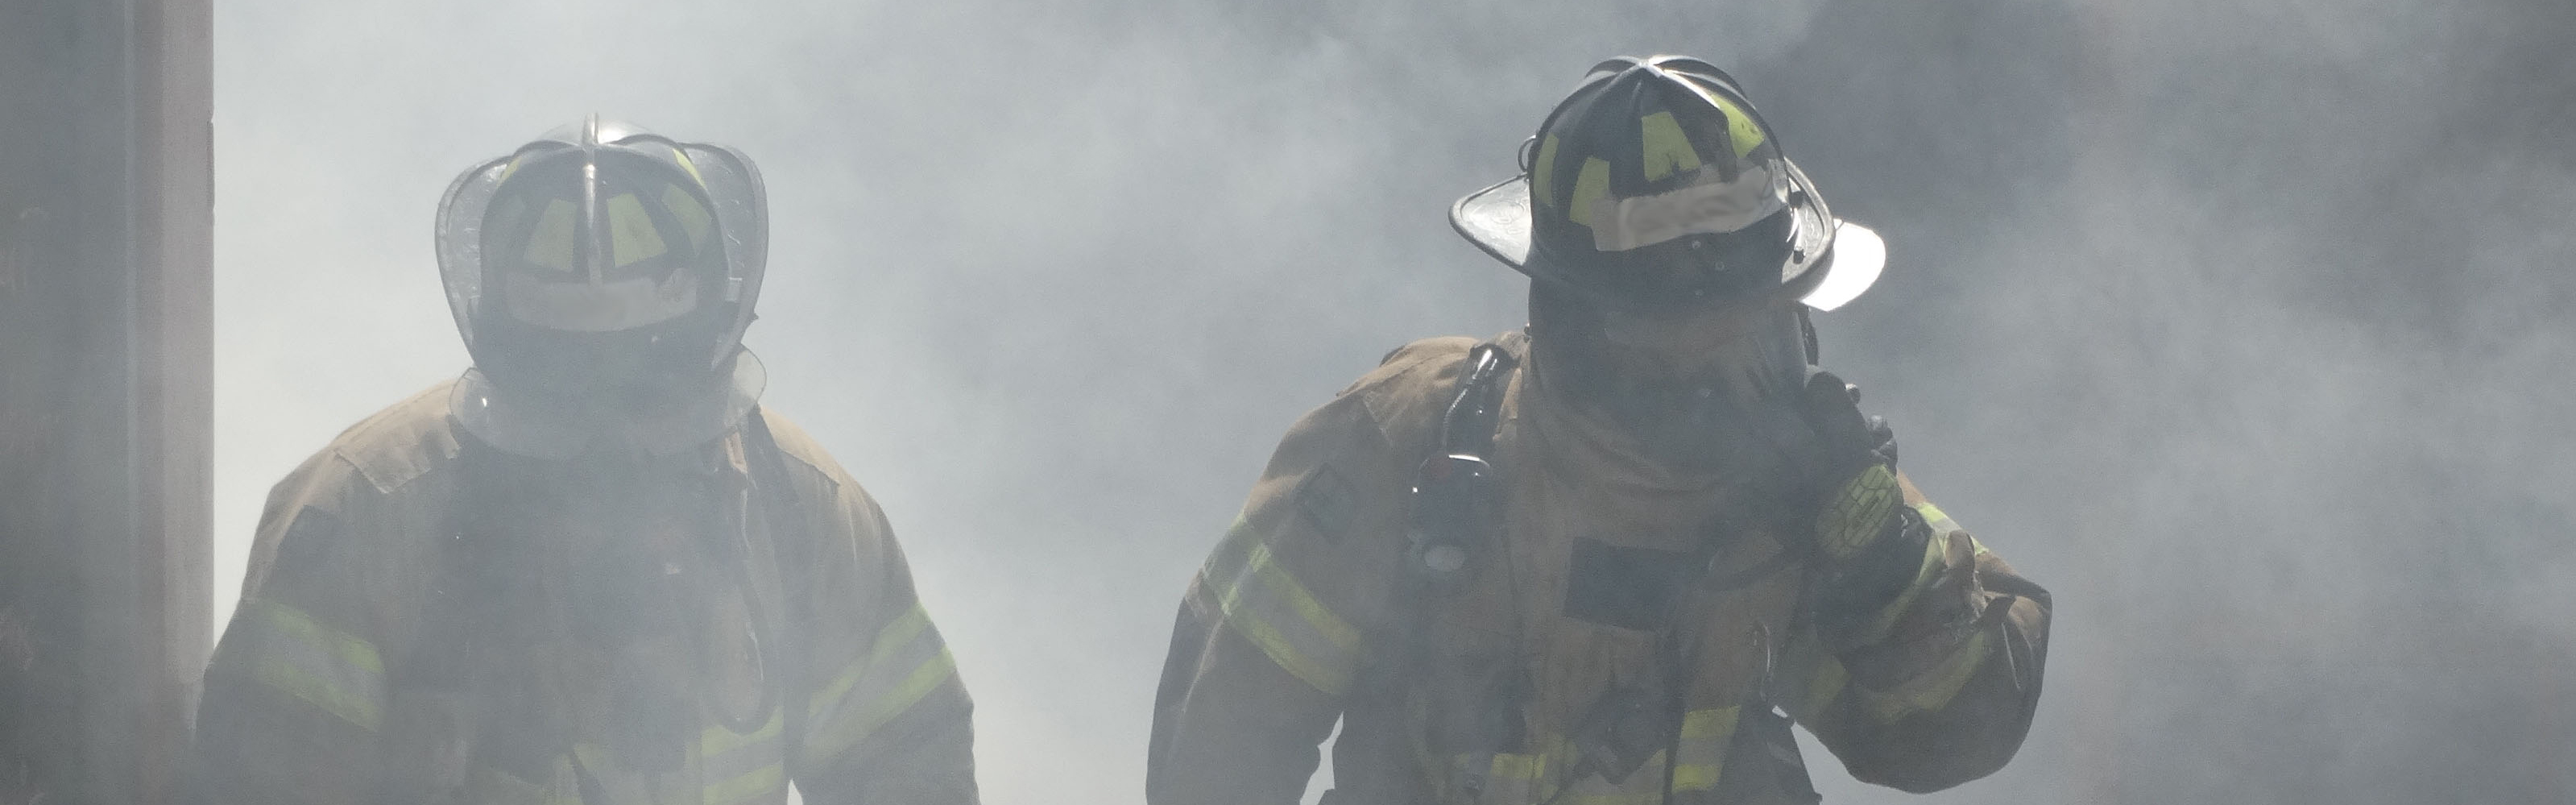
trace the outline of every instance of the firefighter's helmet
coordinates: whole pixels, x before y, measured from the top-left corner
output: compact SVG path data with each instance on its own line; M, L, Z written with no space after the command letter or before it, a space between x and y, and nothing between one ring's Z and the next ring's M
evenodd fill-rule
M756 398L762 377L758 364L740 345L764 276L767 238L764 185L752 160L730 147L678 141L594 115L464 171L447 189L437 213L436 250L447 297L475 366L459 389L459 413L473 430L506 442L545 442L571 449L605 428L647 428L683 442L732 425ZM627 423L584 422L600 412L626 415Z
M1884 261L1884 245L1868 229L1834 218L1811 181L1784 154L1778 139L1731 77L1705 61L1677 56L1621 57L1598 64L1551 113L1521 153L1523 174L1469 195L1452 207L1452 226L1481 249L1533 278L1617 307L1682 305L1761 294L1782 294L1827 311L1856 296L1875 279Z
M469 168L452 183L438 210L437 254L452 310L476 365L505 387L524 382L595 373L602 367L557 364L641 359L651 372L685 375L717 372L732 358L749 323L765 267L766 217L763 183L749 158L730 148L671 140L634 126L593 117L548 133L509 155ZM604 355L627 345L636 348L634 359Z

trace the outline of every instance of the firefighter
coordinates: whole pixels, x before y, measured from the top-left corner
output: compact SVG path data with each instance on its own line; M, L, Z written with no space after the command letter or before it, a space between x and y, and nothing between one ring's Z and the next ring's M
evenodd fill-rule
M682 142L593 116L463 172L445 193L436 219L438 265L474 368L354 425L275 486L263 514L239 605L207 671L194 766L206 799L218 803L781 803L791 781L808 803L974 804L969 698L915 593L904 558L877 503L802 430L756 404L763 368L739 342L762 284L767 238L764 186L750 159L728 147Z
M1732 79L1702 60L1664 56L1603 62L1550 114L1522 153L1522 175L1462 199L1452 223L1476 245L1531 277L1528 327L1488 341L1446 337L1411 343L1292 427L1183 601L1158 695L1148 767L1148 800L1158 805L1297 802L1334 730L1331 803L1575 805L1817 802L1789 725L1804 725L1861 780L1915 792L1947 788L1998 770L2019 747L2038 699L2050 608L2047 592L2018 576L1897 472L1893 432L1859 411L1857 391L1818 367L1807 309L1839 306L1876 278L1885 248L1866 228L1837 220Z

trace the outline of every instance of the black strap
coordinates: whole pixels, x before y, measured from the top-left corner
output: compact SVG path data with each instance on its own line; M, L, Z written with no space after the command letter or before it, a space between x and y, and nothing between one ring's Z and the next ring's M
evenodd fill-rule
M796 778L802 752L808 691L806 677L809 655L805 639L813 613L811 603L811 561L816 540L788 473L783 451L778 445L761 409L756 407L745 417L746 457L750 464L752 495L763 503L769 526L771 554L776 565L785 609L778 632L773 636L780 648L772 654L782 659L777 681L788 694L780 699L784 712L785 763L791 780Z
M1488 341L1472 347L1465 361L1465 371L1456 394L1444 415L1440 447L1443 454L1487 458L1492 449L1499 422L1499 411L1506 380L1519 362L1497 342Z
M1354 687L1355 700L1345 708L1391 712L1400 709L1418 673L1427 663L1431 641L1431 609L1438 592L1428 575L1419 571L1421 529L1448 526L1422 522L1428 512L1473 513L1469 501L1450 499L1455 496L1473 497L1474 487L1431 478L1434 465L1454 456L1478 465L1493 446L1504 382L1519 362L1497 342L1485 342L1472 347L1463 361L1459 382L1440 423L1439 437L1413 481L1414 497L1410 539L1417 542L1398 575L1393 642L1400 649L1387 653L1387 661L1362 670L1362 683ZM1399 801L1410 788L1402 759L1413 755L1401 731L1374 734L1378 746L1335 745L1334 750L1336 787L1324 795L1327 802ZM1344 760L1364 761L1362 768L1345 768Z

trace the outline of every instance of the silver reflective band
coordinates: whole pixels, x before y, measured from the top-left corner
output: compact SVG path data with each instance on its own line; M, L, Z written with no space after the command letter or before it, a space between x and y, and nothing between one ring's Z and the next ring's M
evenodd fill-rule
M722 726L706 727L699 740L700 774L704 803L731 803L764 799L786 783L782 738L783 711L773 711L771 718L760 728L749 734L738 734Z
M1882 238L1870 228L1848 221L1838 221L1832 247L1832 260L1828 267L1831 272L1800 301L1816 311L1832 311L1865 292L1881 274L1886 261L1886 247Z
M1741 230L1787 207L1787 183L1784 176L1761 164L1747 168L1732 181L1721 180L1716 166L1700 167L1698 182L1662 194L1614 199L1596 199L1589 206L1595 249L1604 252L1625 251L1661 243L1690 234L1722 234Z
M329 627L301 609L261 598L248 604L255 614L247 623L256 630L257 678L269 686L307 702L328 713L372 732L380 727L386 692L385 670L377 649L369 642Z
M954 660L918 603L879 632L869 655L850 662L838 676L812 698L809 708L805 747L808 765L821 768L862 743L881 727L896 719L954 677Z

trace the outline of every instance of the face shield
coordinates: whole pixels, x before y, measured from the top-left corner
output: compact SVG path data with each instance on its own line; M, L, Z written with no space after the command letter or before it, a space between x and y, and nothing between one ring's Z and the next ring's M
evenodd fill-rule
M1805 318L1795 301L1751 297L1726 304L1613 306L1564 286L1539 282L1532 287L1529 316L1534 366L1557 397L1635 437L1657 461L1679 469L1757 471L1774 456L1771 441L1800 431L1795 402L1810 370Z

